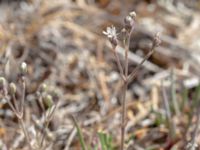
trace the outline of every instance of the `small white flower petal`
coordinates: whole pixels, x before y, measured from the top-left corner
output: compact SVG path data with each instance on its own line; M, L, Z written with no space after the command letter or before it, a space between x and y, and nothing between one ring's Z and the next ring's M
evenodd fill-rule
M105 31L101 32L105 35L107 35L109 34Z

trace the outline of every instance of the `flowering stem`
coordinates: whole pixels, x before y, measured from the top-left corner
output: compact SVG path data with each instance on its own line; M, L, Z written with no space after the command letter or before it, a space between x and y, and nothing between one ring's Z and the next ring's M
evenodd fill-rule
M161 41L160 41L158 33L154 38L154 40L151 48L150 51L141 62L141 63L137 65L135 69L129 74L127 73L129 72L128 69L129 66L128 61L128 54L130 45L131 35L134 28L134 23L135 25L134 18L136 17L136 13L135 12L131 12L124 20L125 25L122 31L123 32L125 33L124 38L125 58L124 65L122 66L121 62L116 52L116 48L118 44L118 42L116 30L114 26L110 27L107 27L107 30L102 32L108 37L108 38L112 45L114 54L117 64L122 80L123 85L122 98L122 110L121 129L121 141L120 150L124 150L125 133L126 119L126 93L128 86L128 85L136 76L140 68L145 61L153 54L154 50L155 47L159 45ZM127 44L126 42L127 39Z
M127 33L127 43L126 45L126 40L125 40L124 39L125 51L125 57L124 66L125 70L124 75L123 86L123 90L122 105L122 113L121 128L121 150L124 150L125 134L126 118L126 93L128 86L129 82L128 81L128 65L129 67L128 62L128 54L130 42L131 32L129 33ZM125 38L126 39L126 36Z

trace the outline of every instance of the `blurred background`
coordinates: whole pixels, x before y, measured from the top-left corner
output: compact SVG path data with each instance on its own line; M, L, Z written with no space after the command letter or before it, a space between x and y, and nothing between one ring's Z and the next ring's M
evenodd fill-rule
M10 82L18 83L19 64L25 61L28 65L25 116L26 125L34 143L37 138L35 132L40 129L39 125L43 114L37 100L37 90L44 83L57 92L59 96L58 106L47 130L46 143L50 143L48 149L57 150L79 150L81 147L71 116L75 117L82 130L84 138L89 145L99 144L97 132L107 133L113 140L114 149L119 149L120 137L121 86L120 77L112 51L110 43L102 32L108 26L114 25L119 33L123 27L124 18L131 11L135 11L137 15L135 28L130 41L129 66L130 72L140 63L148 52L155 33L160 32L161 45L155 49L155 53L144 63L139 71L135 80L129 85L127 93L127 107L126 148L132 150L181 150L195 143L198 149L200 138L198 129L199 121L200 88L199 84L200 66L200 0L194 0L0 0L0 75L5 77ZM0 104L0 150L17 150L28 149L20 129L16 118L5 101L1 97ZM124 61L122 45L116 49L121 61Z

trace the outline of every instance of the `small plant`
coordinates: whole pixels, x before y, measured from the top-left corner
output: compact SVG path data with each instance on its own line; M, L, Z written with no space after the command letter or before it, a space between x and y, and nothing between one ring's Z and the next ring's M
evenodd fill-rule
M56 92L52 91L50 95L48 91L47 90L47 86L46 84L42 84L37 93L39 103L43 111L44 117L43 115L44 120L42 125L42 129L36 133L37 137L33 137L37 139L34 139L35 142L31 142L33 141L29 134L28 129L25 124L24 117L25 110L24 109L25 105L26 83L26 75L28 70L27 65L24 61L19 68L20 72L19 77L21 85L21 92L21 96L19 100L16 98L17 90L18 89L20 89L20 87L17 87L15 83L11 82L9 85L4 77L0 77L0 93L2 97L6 100L12 111L15 115L17 118L19 122L19 124L24 134L29 150L33 150L35 149L40 150L44 150L46 146L44 143L46 132L45 132L52 118L54 113L57 106L57 102L55 104L53 100L57 100L58 96Z
M16 98L16 85L14 83L10 83L9 86L9 92L11 96L11 99L9 99L9 97L7 87L7 83L5 78L4 77L0 77L0 81L1 87L0 86L1 93L6 100L10 107L13 112L16 116L22 129L29 147L30 150L32 150L32 147L30 143L30 138L26 127L23 119L24 115L24 106L26 86L25 82L26 82L27 64L23 62L20 67L20 79L22 86L22 95L19 105L18 104ZM13 104L11 101L12 98Z
M114 150L113 142L112 141L112 137L104 133L100 132L99 131L98 135L101 145L101 149L104 150Z
M128 16L125 17L124 22L124 27L121 31L121 33L123 36L124 54L124 61L122 64L117 53L116 49L119 44L118 37L117 37L119 33L117 33L116 29L114 26L110 27L107 27L107 30L102 32L108 37L108 39L112 46L112 51L115 57L118 68L120 73L121 79L123 85L122 96L122 111L121 130L121 139L120 150L124 150L125 133L126 119L126 93L128 86L129 83L133 80L134 80L140 68L145 61L153 54L154 50L155 47L159 46L160 42L161 42L157 33L156 36L155 36L150 50L149 52L140 63L136 67L129 75L129 72L128 59L130 43L131 39L132 32L134 31L135 23L136 12L130 12Z

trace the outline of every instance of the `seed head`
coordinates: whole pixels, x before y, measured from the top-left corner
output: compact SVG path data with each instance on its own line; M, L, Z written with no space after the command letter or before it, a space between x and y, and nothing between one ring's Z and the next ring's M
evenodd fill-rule
M103 31L103 34L107 36L113 47L116 47L118 43L117 36L118 35L116 31L116 28L113 26L109 27L107 27L106 31Z
M20 66L20 72L22 75L26 75L28 69L27 68L27 64L24 62L22 62Z
M13 82L9 84L10 93L13 94L17 93L16 92L16 86Z

